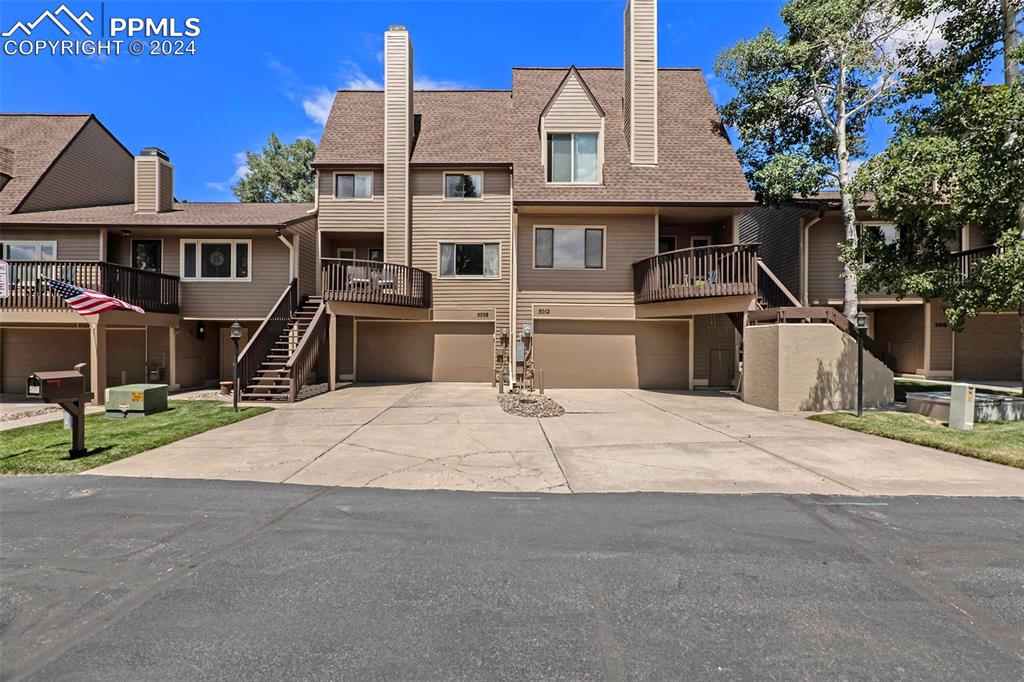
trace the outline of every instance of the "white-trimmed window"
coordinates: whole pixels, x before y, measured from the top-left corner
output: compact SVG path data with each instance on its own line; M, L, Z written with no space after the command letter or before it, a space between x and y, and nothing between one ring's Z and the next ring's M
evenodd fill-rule
M500 243L441 242L439 246L439 272L441 277L459 277L500 278Z
M599 133L594 132L586 133L550 133L547 137L547 181L553 183L568 183L595 184L599 182Z
M251 239L203 239L201 240L181 240L181 279L186 280L220 280L251 281Z
M468 199L481 198L483 194L483 174L479 172L444 172L444 195L446 199Z
M373 199L373 172L355 172L353 173L334 173L334 195L336 199L348 200L359 199Z
M10 241L4 240L2 244L2 256L3 260L20 261L49 261L56 260L57 246L57 241Z
M570 269L602 269L604 265L604 243L605 229L597 227L536 227L534 235L534 268Z
M340 247L336 249L337 258L345 260L355 260L357 257L357 251L353 248Z
M862 235L864 231L869 231L874 240L881 240L885 247L889 247L899 242L899 228L895 225L888 223L861 223ZM874 259L874 255L867 249L864 254L864 262L869 263Z

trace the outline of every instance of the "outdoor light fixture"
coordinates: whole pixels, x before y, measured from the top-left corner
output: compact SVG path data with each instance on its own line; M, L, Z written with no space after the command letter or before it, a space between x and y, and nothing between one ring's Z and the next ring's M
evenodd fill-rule
M236 320L230 327L229 335L233 344L233 373L232 390L233 408L236 413L238 410L238 395L239 391L238 370L238 346L241 335L241 325Z
M867 327L868 319L867 313L860 309L855 316L857 333L858 353L858 376L857 399L857 417L863 417L863 398L864 376L863 370L864 360L864 338Z

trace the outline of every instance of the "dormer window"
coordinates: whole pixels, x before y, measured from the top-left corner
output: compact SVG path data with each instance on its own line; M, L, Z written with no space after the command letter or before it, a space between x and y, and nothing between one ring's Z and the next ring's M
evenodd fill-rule
M599 182L598 171L599 167L598 160L599 134L595 132L589 133L548 133L548 182L557 183L570 183L593 184Z

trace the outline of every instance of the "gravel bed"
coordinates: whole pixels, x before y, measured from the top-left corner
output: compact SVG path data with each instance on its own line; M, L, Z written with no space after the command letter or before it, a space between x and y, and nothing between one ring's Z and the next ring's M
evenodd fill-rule
M504 394L498 396L499 403L505 412L518 416L527 417L557 417L566 413L563 407L551 398L540 395Z
M11 411L7 411L0 413L0 423L19 420L46 414L63 409L56 405L48 405L39 407L19 409Z
M203 401L217 400L225 402L231 402L232 398L231 394L223 394L218 390L214 389L212 390L203 390L191 391L184 393L170 395L169 399L173 400L196 401L202 400Z

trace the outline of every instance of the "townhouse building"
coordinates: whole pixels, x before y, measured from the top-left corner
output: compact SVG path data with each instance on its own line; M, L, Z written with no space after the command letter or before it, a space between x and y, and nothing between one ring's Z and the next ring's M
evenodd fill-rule
M868 335L880 344L893 358L895 371L906 376L973 381L1014 381L1021 379L1019 319L1015 311L985 311L969 321L961 332L954 334L944 315L941 302L914 297L897 298L884 292L862 292L859 297L862 309L868 314ZM740 218L741 238L761 243L760 255L778 277L797 297L803 306L831 306L841 310L843 301L842 267L839 258L844 232L837 193L823 193L812 197L797 198L782 208L754 207ZM978 260L993 254L996 250L977 227L969 225L962 228L959 242L948 245L958 255L964 274ZM857 216L861 229L878 230L886 240L898 240L898 228L872 216L870 196L857 207Z

